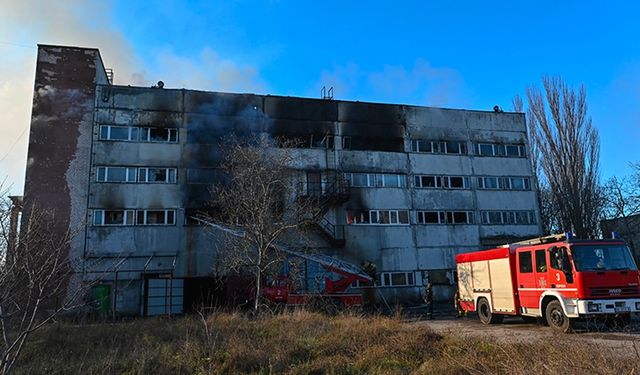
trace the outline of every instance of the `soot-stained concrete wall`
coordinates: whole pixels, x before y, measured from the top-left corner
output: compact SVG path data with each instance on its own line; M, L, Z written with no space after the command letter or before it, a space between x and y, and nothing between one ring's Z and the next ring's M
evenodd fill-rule
M27 213L32 208L53 212L55 219L52 230L59 234L69 232L73 237L68 249L72 264L80 271L82 267L81 259L84 251L84 226L87 215L87 203L94 107L96 84L107 84L107 77L98 49L93 49L39 45L37 59L24 194ZM76 277L71 280L70 295L80 279Z
M210 199L209 182L222 178L216 171L223 157L220 145L227 137L260 134L298 140L294 169L299 170L300 180L305 181L306 172L321 172L325 182L329 172L378 173L405 174L407 183L405 187L351 188L349 200L328 209L325 217L332 223L344 227L346 245L333 248L322 235L314 236L315 246L323 252L359 264L366 260L375 263L379 272L406 272L414 274L415 285L382 289L387 297L408 300L419 298L424 271L454 269L454 254L480 249L486 240L497 241L539 235L539 225L481 225L478 218L469 225L417 225L417 210L468 210L476 215L483 210L525 210L538 212L535 191L489 191L476 189L476 176L533 176L528 158L486 157L474 155L472 143L482 142L527 144L524 114L445 109L400 105L188 90L116 86L109 84L97 50L42 46L39 52L25 198L43 200L60 213L62 228L69 228L72 222L86 224L86 233L73 245L78 254L87 254L93 259L127 259L117 279L141 279L141 269L162 270L175 267L173 277L198 277L219 275L223 270L217 257L218 239L203 227L184 225L187 211L204 207ZM176 209L176 226L93 226L93 209ZM105 183L96 181L97 168L102 166L151 167L177 168L176 183ZM106 125L177 129L178 141L174 143L149 143L129 141L105 141L100 139L100 127ZM408 210L411 225L346 225L346 211L355 209ZM471 184L468 189L454 190L419 189L413 185L413 175L467 176ZM413 153L411 141L416 139L457 141L466 143L468 152L463 155ZM124 311L138 311L142 300L129 290L118 298L118 307ZM450 291L446 286L439 286L435 293L442 298ZM198 181L199 174L210 180Z

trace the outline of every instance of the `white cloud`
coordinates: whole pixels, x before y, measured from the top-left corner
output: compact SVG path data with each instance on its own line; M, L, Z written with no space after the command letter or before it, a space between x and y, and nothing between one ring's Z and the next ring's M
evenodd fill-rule
M248 64L244 65L238 64L231 60L223 58L212 49L205 47L196 58L181 56L168 49L162 50L156 54L152 74L165 83L166 87L235 92L264 92L266 85L260 79L257 67Z
M426 60L418 59L411 68L401 66L387 65L378 70L366 71L352 61L343 66L337 65L330 70L323 70L319 81L312 90L316 91L324 85L334 87L336 99L359 100L364 100L380 102L401 103L435 106L447 106L462 107L467 105L464 82L461 76L456 70L445 67L433 67ZM313 96L318 95L312 91Z
M23 189L28 137L28 132L18 139L21 133L29 126L36 57L36 44L70 45L99 48L105 65L114 69L116 84L147 86L163 79L169 87L181 86L209 90L234 91L251 91L263 89L265 85L259 80L257 68L247 65L239 65L230 60L222 58L212 50L206 49L195 59L166 52L157 55L157 61L146 64L138 58L133 47L121 30L117 29L110 18L112 3L108 0L94 1L76 0L54 1L22 0L4 0L0 12L0 109L0 159L8 152L14 142L18 141L6 158L0 162L0 182L6 177L9 183L13 184L12 193L20 193ZM153 80L151 75L159 77Z

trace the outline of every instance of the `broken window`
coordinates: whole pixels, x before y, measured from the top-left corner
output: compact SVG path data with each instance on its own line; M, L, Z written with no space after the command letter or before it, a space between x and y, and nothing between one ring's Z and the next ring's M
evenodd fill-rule
M370 219L369 212L368 210L356 210L352 211L347 211L347 224L369 224L371 223Z
M350 150L351 148L351 140L352 140L350 136L343 136L342 139L342 149L346 150Z
M446 153L451 154L466 154L466 146L464 142L460 142L448 141L450 142L446 142Z
M379 224L389 224L391 223L390 218L390 212L388 211L380 211L379 220Z
M143 168L138 168L138 182L153 183L176 183L176 178L177 172L175 168Z
M458 224L465 224L469 223L469 216L467 212L461 211L455 211L452 213L453 219L453 223Z
M455 188L462 189L467 187L466 180L466 178L462 177L451 177L449 178L450 182L450 186L451 188Z
M148 142L161 143L161 142L168 143L175 143L178 141L177 130L176 128L150 128L142 128L141 131L140 141L144 142Z
M417 223L420 224L438 224L439 222L439 216L437 211L418 211L417 214Z

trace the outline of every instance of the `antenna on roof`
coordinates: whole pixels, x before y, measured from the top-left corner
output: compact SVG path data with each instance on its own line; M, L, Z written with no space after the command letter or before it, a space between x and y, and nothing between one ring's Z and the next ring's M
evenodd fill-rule
M332 100L334 95L334 88L332 85L327 92L326 86L323 86L321 90L321 98L327 100Z

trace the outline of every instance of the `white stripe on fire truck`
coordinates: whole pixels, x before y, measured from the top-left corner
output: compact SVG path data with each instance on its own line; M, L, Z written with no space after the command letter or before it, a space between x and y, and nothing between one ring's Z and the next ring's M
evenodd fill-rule
M577 288L518 288L518 290L529 291L544 291L548 290L561 291L577 291Z

